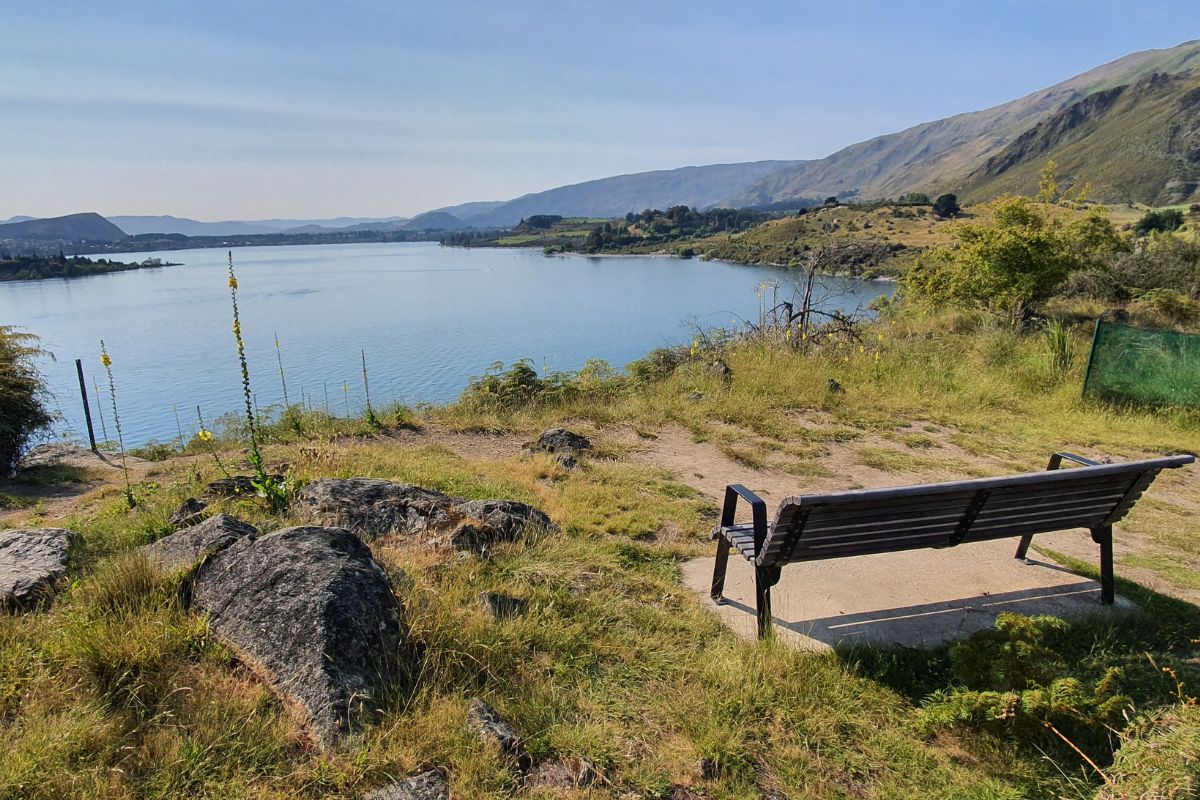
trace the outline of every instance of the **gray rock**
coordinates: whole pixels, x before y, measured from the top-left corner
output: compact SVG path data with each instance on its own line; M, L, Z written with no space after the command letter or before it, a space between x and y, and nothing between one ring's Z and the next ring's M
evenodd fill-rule
M67 571L70 548L79 540L79 535L66 529L50 528L30 528L0 531L0 610L26 610L46 604L58 586L59 580Z
M536 441L525 445L525 453L542 452L553 454L560 463L567 469L572 469L577 465L579 456L584 452L591 449L591 444L586 437L563 428L559 427L545 430Z
M407 663L408 634L401 607L385 574L361 539L345 529L296 526L254 539L245 536L205 563L200 569L193 588L193 607L208 614L212 631L235 647L251 665L265 672L279 692L306 721L323 745L334 745L341 736L353 732L371 712L386 687L396 681Z
M387 786L371 791L364 796L364 800L449 800L449 783L444 773L438 769L432 769L395 782Z
M485 610L492 619L497 621L510 618L524 613L528 606L527 600L496 592L485 591L480 593L479 597L484 606Z
M523 772L529 768L531 761L521 738L512 725L499 716L495 709L476 697L471 702L466 718L468 728L473 731L480 741L493 742L499 747L501 755L513 763Z
M151 562L166 572L192 568L206 559L224 550L242 538L256 539L259 532L255 527L226 514L218 514L200 523L176 532L141 548Z
M510 500L489 499L459 503L454 509L459 513L486 526L485 539L472 549L489 546L502 542L513 542L525 537L528 533L538 531L557 533L559 529L544 512L527 504Z
M706 800L706 795L681 784L673 784L669 789L665 797L669 800Z
M411 485L397 484L384 480L358 477L346 479L325 478L313 481L298 492L294 506L316 523L346 528L368 539L393 533L414 533L441 526L448 526L455 521L451 511L456 499L438 492Z
M567 790L587 788L602 780L604 776L598 768L587 760L577 756L544 762L538 765L528 776L526 786L530 788Z
M203 521L203 514L208 506L207 502L194 498L187 498L180 506L168 519L168 524L178 529L195 525Z

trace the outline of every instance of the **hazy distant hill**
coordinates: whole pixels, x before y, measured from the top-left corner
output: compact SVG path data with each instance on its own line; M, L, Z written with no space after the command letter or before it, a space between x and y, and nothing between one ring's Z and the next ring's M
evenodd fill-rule
M674 205L685 205L708 209L763 176L798 162L778 161L761 161L744 163L688 167L623 175L580 183L522 196L481 213L460 217L465 224L475 227L506 226L515 225L523 218L538 214L559 214L565 216L615 217L650 208L664 209Z
M1132 54L1025 97L986 110L957 115L852 145L822 159L804 162L777 171L727 198L728 205L749 206L790 199L855 193L862 198L893 197L911 191L935 191L952 188L1035 125L1097 91L1129 83L1155 72L1179 72L1200 66L1200 41L1192 41L1170 49L1145 51Z
M967 198L992 196L1004 192L1032 194L1037 192L1040 172L1047 160L1055 160L1060 183L1091 183L1091 198L1102 201L1134 201L1154 205L1168 205L1200 200L1200 68L1176 75L1153 73L1134 82L1101 90L1049 116L1022 134L968 177L961 190Z
M276 233L301 228L311 231L345 228L365 223L404 221L405 217L364 218L358 217L342 217L322 219L290 219L232 220L209 222L166 215L158 216L112 216L107 218L132 235L151 233L175 233L191 236L216 236Z
M110 242L126 239L127 235L123 230L97 213L87 212L52 218L28 220L0 225L0 240L62 241L97 241Z

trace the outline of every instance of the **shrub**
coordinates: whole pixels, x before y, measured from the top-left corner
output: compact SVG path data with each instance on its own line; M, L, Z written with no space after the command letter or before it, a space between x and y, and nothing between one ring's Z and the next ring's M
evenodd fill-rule
M1157 212L1152 211L1147 213L1135 223L1134 230L1137 235L1145 235L1155 231L1162 232L1170 232L1179 228L1183 223L1183 213L1177 209L1167 209Z
M1116 755L1109 773L1111 784L1100 791L1098 800L1116 800L1120 798L1186 798L1200 795L1200 749L1200 706L1184 702L1164 711L1136 720L1122 737L1123 743Z
M904 279L909 296L928 305L986 309L1008 316L1013 322L1024 318L1033 306L1050 298L1074 270L1094 269L1124 244L1105 216L1095 213L1079 223L1064 226L1026 198L1006 197L995 203L995 225L967 224L956 231L959 246L936 248L920 257Z
M9 326L0 326L0 475L9 475L15 470L34 436L54 421L45 404L48 394L44 380L35 363L35 358L42 353L35 336L19 332Z

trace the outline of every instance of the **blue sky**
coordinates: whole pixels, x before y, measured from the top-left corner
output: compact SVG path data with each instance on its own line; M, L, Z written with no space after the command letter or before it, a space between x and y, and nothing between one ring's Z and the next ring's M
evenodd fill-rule
M94 210L106 214L170 214L206 219L408 214L461 201L508 198L558 185L616 174L705 163L823 156L845 145L917 123L1005 102L1136 50L1171 46L1200 35L1194 2L928 2L516 2L129 2L0 2L0 182L0 218Z

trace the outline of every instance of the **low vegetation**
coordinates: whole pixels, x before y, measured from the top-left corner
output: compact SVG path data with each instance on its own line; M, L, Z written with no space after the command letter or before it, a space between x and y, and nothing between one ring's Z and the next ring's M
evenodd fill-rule
M58 520L35 508L10 508L7 520L67 525L85 537L70 586L47 612L0 618L0 797L353 797L432 762L447 768L456 797L551 796L546 790L524 789L510 765L471 738L462 725L469 697L484 696L521 730L534 760L582 757L604 771L593 796L679 797L681 784L709 798L812 797L1181 797L1197 790L1200 558L1193 536L1200 491L1191 473L1165 474L1122 526L1119 591L1139 605L1127 614L1076 620L1003 616L995 629L953 645L929 650L862 648L818 655L736 638L680 582L680 562L708 552L717 508L687 480L632 456L668 431L680 430L743 465L750 481L778 469L800 490L860 468L903 481L1040 469L1055 448L1120 459L1155 453L1200 452L1200 410L1183 406L1150 409L1101 403L1080 396L1092 318L1118 310L1146 321L1190 329L1170 303L1137 300L1167 289L1194 303L1188 239L1155 234L1135 244L1105 219L1026 201L1007 201L964 222L926 221L951 249L938 268L975 265L996 281L1034 289L1012 306L972 293L931 296L920 274L870 323L775 314L649 354L622 372L596 361L578 372L542 374L528 362L492 366L454 404L428 409L380 408L353 420L298 405L212 424L133 487L139 503L130 509L118 484L103 487ZM225 469L287 474L283 502L243 495L217 505L269 531L296 521L285 494L318 477L364 475L420 485L469 498L506 497L537 504L561 526L563 533L497 547L489 557L448 558L415 539L385 538L371 547L399 590L422 657L416 691L387 703L380 718L344 749L317 753L274 696L181 602L186 582L154 572L134 548L168 533L167 515ZM593 437L597 455L571 471L546 454L514 459L450 444L524 438L564 421ZM482 591L503 591L530 601L528 614L500 621L487 618L477 599ZM1043 256L1055 280L1004 266L1013 250ZM1066 553L1041 553L1089 576L1095 569ZM1163 265L1161 274L1136 268L1138 258Z
M138 269L174 266L156 258L150 258L134 263L112 261L102 258L96 260L78 255L68 258L61 252L56 256L44 256L34 255L15 257L0 253L0 281L35 280L54 278L72 278Z

